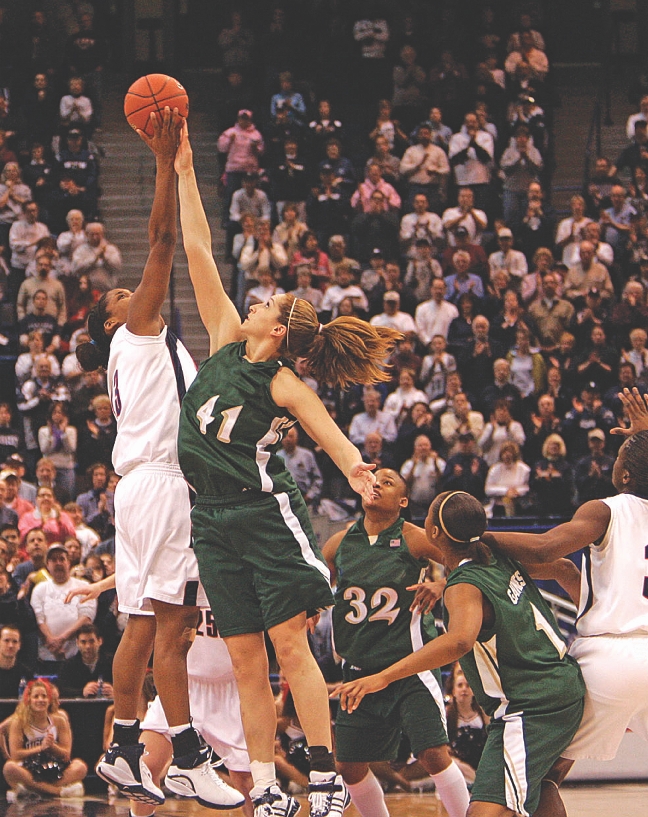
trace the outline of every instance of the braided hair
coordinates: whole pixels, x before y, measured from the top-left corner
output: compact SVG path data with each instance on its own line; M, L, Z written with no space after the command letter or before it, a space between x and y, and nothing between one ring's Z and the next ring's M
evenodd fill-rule
M491 556L491 550L480 540L487 527L487 517L483 506L474 496L462 491L446 491L437 496L430 507L428 520L442 531L450 542L453 548L460 551L464 551L474 547L477 551L473 561L482 564L489 564Z
M644 430L636 433L627 439L623 447L623 465L630 475L633 482L632 493L640 498L648 499L648 430Z
M87 372L94 371L101 367L107 369L110 350L111 336L106 333L104 324L109 317L107 307L107 297L109 293L105 293L87 315L87 329L92 341L79 344L76 350L76 356L83 370Z

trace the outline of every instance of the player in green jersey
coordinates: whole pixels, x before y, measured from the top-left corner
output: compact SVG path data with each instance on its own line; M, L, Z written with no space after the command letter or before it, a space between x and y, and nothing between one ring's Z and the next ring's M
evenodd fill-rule
M386 668L397 658L407 656L438 636L434 616L425 613L440 596L445 582L425 583L428 594L423 610L415 596L431 559L440 561L442 553L427 540L424 530L403 519L400 511L408 505L406 483L396 470L382 469L377 472L372 503L363 503L364 516L349 528L334 535L323 548L323 553L337 582L333 615L333 632L336 652L344 659L344 678L350 680ZM383 790L368 766L370 762L395 760L402 732L407 735L413 753L432 777L440 797L450 817L465 817L469 799L464 777L449 754L440 672L427 670L391 685L385 690L364 700L359 709L352 713L340 710L336 723L336 755L339 769L348 787L355 805L363 817L388 817Z
M532 815L543 797L554 798L557 789L545 778L579 726L583 710L584 684L577 664L567 653L567 647L542 596L523 567L502 554L491 552L481 540L487 524L484 508L475 498L463 492L444 492L433 501L426 522L427 538L441 550L449 574L444 595L447 633L377 674L349 682L339 688L342 708L353 714L366 694L378 692L394 682L430 668L442 666L458 659L480 705L492 717L485 748L475 776L468 817L505 817L511 814ZM543 573L569 585L576 569L568 560L561 560Z
M311 770L309 793L312 817L340 815L350 800L333 758L326 685L307 643L307 614L333 602L327 569L319 551L300 492L276 454L284 432L297 421L337 464L355 490L371 499L374 476L359 452L338 428L315 393L294 375L291 360L305 356L315 379L340 386L389 380L382 366L399 333L347 317L322 327L311 304L291 295L274 296L265 304L254 304L243 323L225 291L211 252L211 236L198 189L186 127L176 159L183 239L200 315L210 337L210 353L183 401L179 437L179 461L186 477L198 493L192 516L194 545L203 582L219 629L230 652L240 696L242 717L254 784L251 794L257 817L293 817L300 805L278 789L273 761L276 714L269 677L263 630L268 632L293 695L297 713L310 748Z

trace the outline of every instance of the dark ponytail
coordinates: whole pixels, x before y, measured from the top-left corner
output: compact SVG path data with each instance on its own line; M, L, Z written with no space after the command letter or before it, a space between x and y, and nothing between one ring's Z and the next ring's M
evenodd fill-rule
M480 540L487 528L487 517L483 506L474 496L462 491L447 491L438 495L434 500L430 508L430 513L432 524L440 529L450 541L453 547L459 551L467 551L474 548L475 552L472 558L478 564L489 564L491 557L490 548Z
M109 357L111 337L105 333L104 323L108 317L107 308L107 293L101 297L99 301L89 312L87 322L87 329L92 341L79 344L76 349L76 355L82 369L87 373L102 368L107 369Z

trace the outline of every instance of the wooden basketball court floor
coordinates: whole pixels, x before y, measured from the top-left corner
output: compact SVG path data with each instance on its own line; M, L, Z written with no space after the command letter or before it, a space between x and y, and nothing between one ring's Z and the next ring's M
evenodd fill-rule
M648 817L648 783L644 783L565 786L563 793L569 817ZM15 804L8 805L3 798L0 802L0 817L129 817L127 800L120 798L110 804L104 796L87 796L82 799L40 801L22 800ZM446 817L446 813L434 794L387 794L387 804L391 817ZM209 814L218 814L224 817L242 817L241 810L216 812L203 808L192 800L170 799L156 812L161 817L205 817ZM345 817L359 817L353 805L345 813ZM308 807L304 799L300 797L303 807L300 815L308 816Z

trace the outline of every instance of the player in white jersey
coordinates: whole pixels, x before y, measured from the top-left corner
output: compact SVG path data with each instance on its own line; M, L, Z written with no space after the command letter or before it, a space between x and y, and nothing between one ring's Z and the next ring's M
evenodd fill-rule
M539 535L516 533L490 533L489 543L518 559L528 562L549 562L584 548L576 638L569 651L579 662L586 685L585 709L582 722L571 744L554 766L549 779L558 786L576 760L586 758L604 760L614 758L627 728L648 741L648 529L648 394L642 398L637 389L625 390L620 396L630 418L630 428L612 430L627 437L619 452L613 471L613 483L619 495L606 499L587 502L578 509L571 521ZM556 791L556 802L547 801L533 817L554 817L565 813Z
M211 611L203 608L196 636L187 657L190 702L195 725L222 760L229 773L231 783L246 796L243 811L248 817L252 817L253 807L249 795L252 784L249 758L246 747L240 712L240 703L232 663L225 643L218 634ZM171 758L171 747L168 735L168 725L158 696L150 705L142 724L142 739L149 753L147 763L152 770L154 779L160 779ZM133 817L147 817L150 813L143 804L133 803L131 809Z
M177 794L197 798L202 805L218 808L240 805L243 798L224 797L221 782L209 764L211 750L190 723L186 657L198 617L199 587L197 568L191 545L189 490L178 466L176 442L180 402L196 371L188 354L165 327L161 314L169 283L177 235L176 215L177 199L174 161L183 119L167 108L161 122L152 114L153 138L137 131L156 156L155 194L149 224L150 252L137 290L115 289L106 293L88 315L88 331L93 341L77 347L77 356L84 370L107 369L113 409L117 420L117 439L114 450L115 469L122 477L115 495L116 547L116 580L120 607L130 618L114 659L115 726L113 743L97 765L97 773L133 798L152 805L164 803L164 794L152 779L144 759L145 747L139 742L138 699L154 644L154 671L172 737L174 759L168 774L167 786Z

